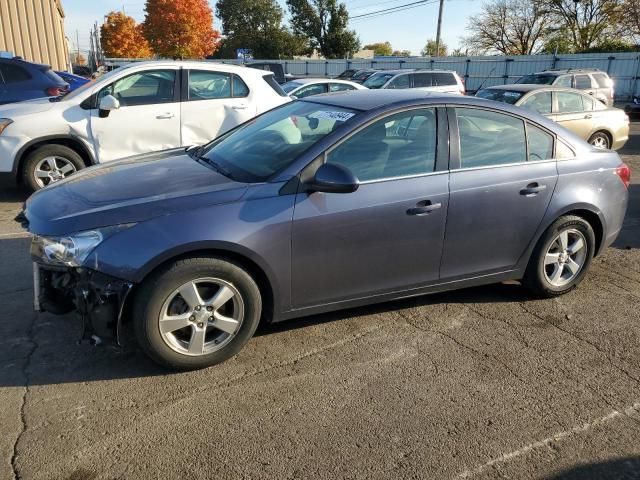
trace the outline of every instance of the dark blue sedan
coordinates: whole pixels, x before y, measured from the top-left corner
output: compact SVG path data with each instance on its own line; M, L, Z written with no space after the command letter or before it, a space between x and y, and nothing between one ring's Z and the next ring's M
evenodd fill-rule
M0 104L4 104L46 97L54 97L62 95L69 91L69 84L62 79L47 65L33 63L17 58L0 58Z
M613 242L620 231L625 212L630 171L615 152L597 149L543 117L518 107L475 98L399 90L385 90L316 96L283 105L240 126L203 147L166 151L88 168L31 196L20 219L33 235L32 249L37 309L62 314L76 310L84 320L86 336L121 335L123 322L133 322L139 344L155 361L175 369L201 368L224 361L237 353L252 336L261 319L268 322L432 292L516 279L521 281L534 295L550 297L568 292L582 281L593 257Z

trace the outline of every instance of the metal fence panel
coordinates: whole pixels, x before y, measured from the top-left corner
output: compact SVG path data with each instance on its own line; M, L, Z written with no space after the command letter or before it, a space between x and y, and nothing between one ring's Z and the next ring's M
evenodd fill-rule
M628 100L635 95L640 95L640 52L624 52L620 53L603 53L564 55L496 56L448 57L435 57L427 58L419 57L399 58L389 57L369 59L313 60L259 60L263 62L282 63L286 73L296 76L311 76L328 77L337 76L346 69L362 69L366 68L387 69L409 69L413 68L455 70L465 81L466 88L472 91L482 87L513 83L523 75L550 69L583 68L597 68L608 73L615 83L616 99L620 101ZM224 63L242 64L242 61L225 60ZM127 59L106 59L113 62L122 62Z

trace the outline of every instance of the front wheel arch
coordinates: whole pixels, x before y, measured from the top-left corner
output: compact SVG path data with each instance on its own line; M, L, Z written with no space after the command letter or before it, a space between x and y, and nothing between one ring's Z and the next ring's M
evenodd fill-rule
M65 135L57 135L55 136L42 137L31 141L22 147L16 156L14 167L14 173L19 181L22 177L25 161L29 156L33 152L41 147L49 145L59 145L67 147L75 151L82 159L86 167L96 164L95 158L88 148L79 140L71 136Z

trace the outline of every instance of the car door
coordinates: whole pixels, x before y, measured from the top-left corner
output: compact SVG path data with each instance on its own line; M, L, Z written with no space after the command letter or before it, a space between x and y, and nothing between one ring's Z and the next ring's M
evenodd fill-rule
M99 91L91 112L91 132L99 162L104 162L137 154L167 149L181 146L180 129L179 68L163 68L141 70L119 78ZM119 108L109 112L107 116L102 116L98 108L101 98L112 94L119 102Z
M256 116L257 112L256 103L250 99L251 91L242 78L237 74L222 71L190 69L183 71L183 91L181 107L181 132L182 144L186 146L204 144L238 125Z
M553 157L554 137L548 132L515 116L482 108L461 107L450 110L451 140L452 145L449 206L441 270L441 281L453 280L507 271L513 269L531 241L546 211L557 181L556 163Z
M299 192L297 196L292 227L292 302L295 309L388 292L415 288L438 280L443 237L447 213L448 191L446 121L440 123L435 108L411 110L386 116L373 122L328 151L325 158L327 162L339 164L351 170L361 182L357 191L348 194Z
M591 111L585 111L583 99L583 95L577 92L563 91L554 92L556 107L552 117L557 123L570 130L584 139L588 139L593 129L593 116Z

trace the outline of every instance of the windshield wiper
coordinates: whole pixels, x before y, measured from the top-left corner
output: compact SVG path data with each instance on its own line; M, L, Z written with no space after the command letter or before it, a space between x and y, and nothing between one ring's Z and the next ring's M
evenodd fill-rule
M234 179L230 171L219 163L205 156L197 155L197 152L193 152L196 153L196 159L205 163L211 167L216 171L221 174L233 180Z

